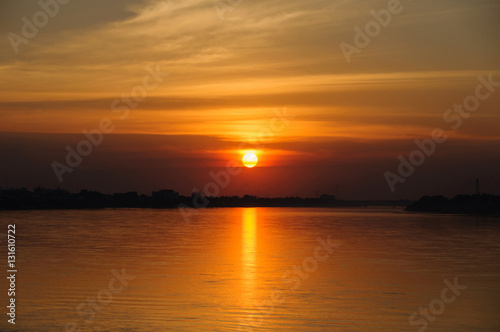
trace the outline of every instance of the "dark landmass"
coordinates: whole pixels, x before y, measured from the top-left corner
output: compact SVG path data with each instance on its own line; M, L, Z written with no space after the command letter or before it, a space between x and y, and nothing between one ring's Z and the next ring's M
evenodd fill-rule
M151 208L206 207L366 207L371 206L404 207L411 203L407 200L395 201L348 201L336 199L334 195L323 195L318 198L285 197L281 198L263 198L247 195L242 197L234 196L206 197L198 193L188 196L182 196L172 190L165 190L153 191L151 195L140 195L136 192L105 194L95 191L82 190L78 193L73 193L60 189L48 189L39 187L31 191L24 189L16 189L0 190L0 210L29 210L52 209L91 209L114 208Z
M406 209L406 211L415 212L449 213L452 214L466 214L489 215L500 215L500 196L485 194L477 194L473 195L458 195L451 199L449 199L443 196L425 196L416 202L410 205Z

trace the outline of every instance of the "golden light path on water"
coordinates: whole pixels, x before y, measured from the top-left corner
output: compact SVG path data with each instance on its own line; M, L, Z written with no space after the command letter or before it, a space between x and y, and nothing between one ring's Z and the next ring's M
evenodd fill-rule
M248 209L243 209L242 214L242 277L244 285L245 295L245 302L248 306L252 306L251 299L253 298L255 285L256 271L256 266L257 218L257 210L253 207Z

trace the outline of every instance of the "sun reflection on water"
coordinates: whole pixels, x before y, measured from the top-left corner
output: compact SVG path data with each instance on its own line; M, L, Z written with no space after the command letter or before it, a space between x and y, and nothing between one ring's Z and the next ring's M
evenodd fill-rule
M255 284L256 262L256 246L257 224L257 209L253 208L249 208L247 209L243 209L242 218L242 276L245 292L251 297L254 291Z

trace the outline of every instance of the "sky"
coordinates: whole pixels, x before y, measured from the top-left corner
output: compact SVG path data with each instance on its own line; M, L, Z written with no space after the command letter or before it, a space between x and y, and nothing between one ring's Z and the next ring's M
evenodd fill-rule
M474 193L476 177L481 179L481 191L500 195L500 85L500 24L500 3L495 0L404 0L376 1L354 0L263 1L157 0L58 0L27 1L2 0L0 8L0 187L58 187L72 191L86 189L113 192L137 191L142 193L171 188L187 196L194 190L202 191L228 164L241 166L241 156L248 150L256 151L260 163L253 169L242 169L218 190L219 195L295 196L310 197L326 193L346 199L417 199L423 195L453 195ZM415 139L428 142L436 128L442 129L447 141L435 144L435 149L407 175L398 170L402 158L408 160L416 148ZM93 138L98 141L74 168L66 161L68 145L73 151L87 137L81 132L99 129L103 122L109 132ZM473 101L480 83L482 96L474 112L460 112L452 106Z

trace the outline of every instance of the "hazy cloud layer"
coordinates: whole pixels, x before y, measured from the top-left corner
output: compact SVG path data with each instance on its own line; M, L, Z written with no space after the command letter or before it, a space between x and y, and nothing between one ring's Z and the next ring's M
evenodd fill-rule
M286 168L292 178L312 159L318 167L362 159L380 167L361 169L339 166L332 176L349 178L355 183L373 175L375 183L380 183L380 170L394 164L398 154L413 148L398 143L428 137L435 127L445 128L452 139L446 153L450 161L465 155L457 146L466 143L468 151L480 151L479 159L486 160L498 146L500 90L495 93L455 132L443 120L443 112L475 91L478 76L491 74L500 82L499 3L494 0L438 0L401 1L403 10L348 64L339 46L341 42L353 44L355 26L362 27L373 18L369 11L387 9L387 1L347 0L318 0L295 2L280 0L257 2L244 0L221 20L211 1L199 0L178 1L114 0L70 1L26 44L19 45L19 53L15 54L7 37L10 32L21 34L23 15L30 19L40 9L38 2L6 0L0 4L0 96L0 131L5 133L1 152L7 160L3 167L13 171L27 169L26 162L42 153L32 147L42 143L29 133L45 133L51 142L44 158L33 162L48 185L55 181L46 172L51 158L60 158L65 149L84 129L94 129L102 118L111 118L116 124L115 134L164 134L177 143L163 145L157 135L137 148L130 139L108 135L113 148L99 147L95 157L98 162L87 176L104 177L106 161L98 156L108 152L117 159L139 159L152 166L156 161L173 172L178 167L216 166L233 157L234 145L266 128L275 108L286 107L295 117L286 130L276 134L269 146L276 155L268 160L269 166ZM111 109L111 103L142 82L147 65L157 65L170 74L123 122ZM67 184L75 188L85 183L80 180L73 180ZM441 174L444 162L429 171ZM205 138L193 149L193 137ZM276 162L277 156L287 156L286 162ZM363 144L375 144L366 151ZM385 184L378 188L385 195ZM376 194L375 185L368 192ZM19 132L20 137L6 132Z

